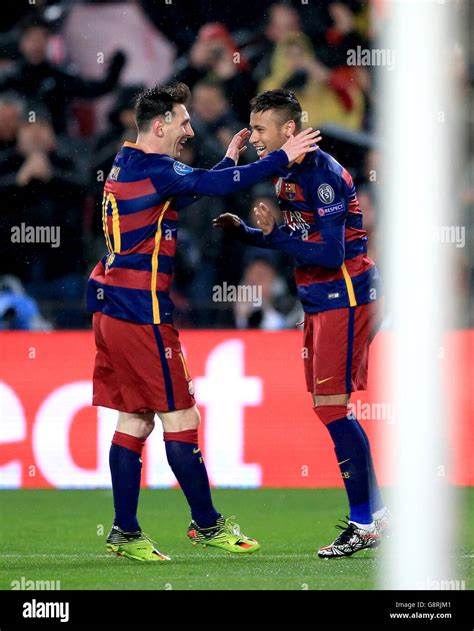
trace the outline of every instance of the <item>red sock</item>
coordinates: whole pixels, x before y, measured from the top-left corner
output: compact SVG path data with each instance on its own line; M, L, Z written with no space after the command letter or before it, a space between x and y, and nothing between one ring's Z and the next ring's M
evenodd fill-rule
M139 454L142 454L143 449L146 439L144 438L139 438L119 431L115 431L112 441L112 443L126 448Z

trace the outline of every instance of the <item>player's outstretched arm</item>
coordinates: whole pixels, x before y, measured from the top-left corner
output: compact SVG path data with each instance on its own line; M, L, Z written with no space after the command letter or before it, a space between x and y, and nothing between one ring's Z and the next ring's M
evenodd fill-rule
M229 213L224 213L213 219L213 227L221 229L230 234L238 240L249 245L270 249L276 249L268 242L264 238L263 230L251 228L241 218L236 215Z
M292 162L303 153L318 150L316 142L319 137L319 131L314 131L310 128L287 140L280 150L272 152L266 157L252 164L209 171L201 169L194 169L171 159L160 157L150 171L150 177L156 188L165 196L188 195L199 195L220 196L230 194L252 186L276 174L283 174L288 164Z
M240 156L247 148L246 143L250 135L250 131L247 129L243 129L236 134L235 134L227 149L226 154L223 159L210 169L212 171L216 171L232 167L236 165ZM181 210L203 197L199 195L192 195L190 196L180 196L179 200L176 201L177 210Z
M310 266L315 265L331 269L337 269L343 264L345 255L344 238L344 226L336 226L334 227L321 229L321 242L314 243L286 233L276 227L269 235L263 237L270 245L274 249L280 250L296 257L298 266Z

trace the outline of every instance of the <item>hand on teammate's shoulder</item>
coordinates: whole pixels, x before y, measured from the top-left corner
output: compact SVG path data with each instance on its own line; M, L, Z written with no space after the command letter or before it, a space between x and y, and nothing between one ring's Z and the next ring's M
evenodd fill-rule
M319 148L317 144L322 138L319 130L314 130L310 127L301 131L296 135L292 135L284 144L281 148L284 150L288 157L288 162L291 163L303 154L315 151Z

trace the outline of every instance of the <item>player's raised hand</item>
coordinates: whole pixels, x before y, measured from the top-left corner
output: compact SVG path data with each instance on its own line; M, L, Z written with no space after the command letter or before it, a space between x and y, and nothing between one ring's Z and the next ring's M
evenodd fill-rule
M228 146L225 156L231 158L237 164L240 156L247 148L246 144L251 134L251 133L246 127L235 134Z
M319 148L317 144L321 139L320 131L312 128L307 128L296 135L295 137L293 134L281 148L287 153L289 164L295 160L300 156L305 153L316 151Z
M268 208L264 203L259 203L253 210L256 217L256 222L258 226L266 236L271 233L275 225L275 220L274 216Z
M240 218L236 215L229 213L224 213L213 219L213 227L218 228L225 230L229 230L237 228L240 226Z

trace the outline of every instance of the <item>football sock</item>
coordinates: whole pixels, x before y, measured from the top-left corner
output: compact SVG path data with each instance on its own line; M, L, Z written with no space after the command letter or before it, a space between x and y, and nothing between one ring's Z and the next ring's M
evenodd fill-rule
M350 523L354 524L356 527L361 529L370 531L371 532L375 531L375 523L373 522L370 524L361 524L352 520L350 520Z
M191 510L192 519L202 528L214 527L220 514L215 509L212 502L207 471L200 451L198 447L198 429L191 429L178 432L164 432L164 439L168 462L185 495Z
M138 530L137 511L140 488L140 481L142 465L141 456L145 440L128 434L116 431L113 437L109 455L109 463L111 472L115 514L114 524L127 532L132 532Z
M368 437L360 422L351 414L359 428L366 442L369 456L370 488L371 509L373 514L377 513L386 507L385 506L384 502L378 483L375 471ZM381 517L375 517L374 518L378 519Z
M317 415L327 428L333 441L336 455L347 494L350 508L350 521L365 526L372 524L373 520L371 507L370 492L369 452L368 445L359 429L356 419L351 415L347 416L347 407L343 405L332 405L330 406L318 406L314 408Z

